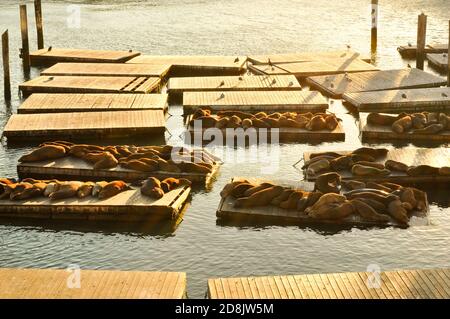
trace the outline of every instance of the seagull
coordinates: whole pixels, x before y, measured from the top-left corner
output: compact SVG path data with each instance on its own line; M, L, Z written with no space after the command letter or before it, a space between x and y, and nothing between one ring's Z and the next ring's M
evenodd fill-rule
M410 64L408 62L407 66L408 68L412 68Z
M347 49L350 50L351 49L351 45L347 44L346 45Z
M406 99L407 97L408 96L404 93L401 95L403 99Z
M240 62L239 61L239 57L236 57L235 61L234 59L234 63Z
M220 86L222 86L226 83L222 80L219 85Z
M411 42L408 42L408 47L412 47L412 46Z
M52 76L48 77L44 82L48 82L53 80L55 78Z
M273 79L272 81L272 85L276 84L276 79Z
M293 82L291 80L288 85L289 87L292 86L293 86Z
M241 76L240 75L238 79L241 81L243 80L243 77Z
M52 50L52 46L51 45L48 49L48 53L49 52Z
M332 83L330 83L330 88L334 88L334 84Z
M442 93L442 96L447 98L448 96L446 93Z
M272 65L272 63L269 57L268 59L268 63L271 67Z
M223 93L222 92L219 98L220 99L221 99L225 98L225 94Z
M133 49L129 49L128 53L129 51L131 54L132 50Z

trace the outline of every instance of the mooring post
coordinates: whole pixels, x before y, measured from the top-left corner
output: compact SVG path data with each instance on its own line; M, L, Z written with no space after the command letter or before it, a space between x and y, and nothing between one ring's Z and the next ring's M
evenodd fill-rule
M34 0L35 16L36 25L37 37L37 43L38 49L43 49L44 47L43 27L42 13L41 0Z
M30 71L30 59L29 52L28 31L27 14L27 10L26 5L20 5L20 16L21 36L22 40L21 57L23 61L23 66L24 72L28 74Z
M418 22L417 43L417 48L416 67L421 70L425 69L424 68L425 52L426 35L427 17L427 16L423 13L418 16Z
M2 59L3 63L4 79L4 97L6 101L9 101L11 98L10 72L9 63L9 43L8 30L6 30L2 35Z
M448 75L446 76L448 76L447 83L448 87L450 87L450 19L449 21L449 43L447 56L448 58L447 71Z
M377 38L378 18L378 0L371 0L371 47L371 51L372 53L376 52L377 48Z

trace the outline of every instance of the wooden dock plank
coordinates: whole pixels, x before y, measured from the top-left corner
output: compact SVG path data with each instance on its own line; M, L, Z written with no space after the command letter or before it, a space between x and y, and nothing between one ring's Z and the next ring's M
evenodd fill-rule
M6 200L0 201L0 216L16 218L78 219L91 220L140 221L157 219L176 220L185 204L190 192L190 187L185 186L173 190L165 194L162 198L155 200L141 194L139 189L133 189L126 191L107 199L102 200L92 197L87 197L83 199L73 198L62 200L52 201L48 198L43 197L39 197L27 200L14 201Z
M447 72L448 68L448 63L449 59L448 58L448 53L431 53L426 55L429 62L429 65L433 67L439 71L443 73Z
M214 111L227 110L254 111L292 111L303 112L301 111L322 112L328 108L328 102L318 91L273 91L269 92L261 91L249 92L187 92L183 94L183 105L185 114L192 113L201 108L209 108Z
M118 138L125 136L141 136L147 134L164 137L165 127L165 117L162 110L137 110L135 111L95 112L53 113L27 114L15 114L10 117L4 129L3 134L9 141L7 142L43 139L78 139L87 138L92 139L101 137Z
M376 162L381 163L385 163L386 160L392 160L402 162L409 166L426 165L437 167L450 166L450 149L446 148L414 148L409 148L395 149L390 149L386 157L378 160ZM392 172L391 175L384 177L369 177L353 176L349 170L341 170L339 173L343 179L348 180L350 179L363 181L386 182L390 182L402 184L410 184L424 182L446 182L450 181L450 176L409 176L405 173L401 172ZM308 174L305 170L305 180L312 182L316 180L317 176ZM304 152L303 159L305 162L309 160L311 152ZM351 151L346 151L336 150L336 152L345 155L351 153Z
M272 279L276 281L278 285L283 285L283 290L293 292L290 294L279 294L273 296L272 286L268 285L265 286L261 285L259 289L263 289L259 296L253 296L254 299L258 299L262 296L266 296L284 299L292 297L299 299L398 299L422 299L431 297L438 298L448 298L450 290L448 288L450 284L450 278L445 276L450 273L450 269L415 270L403 270L380 272L380 287L369 287L367 284L367 279L370 273L338 273L314 275L277 276L251 277L257 282L268 282ZM231 282L237 279L218 278L220 279L210 279L208 286L211 287L211 282L219 280L223 283ZM224 298L216 294L214 289L208 289L210 299ZM229 298L237 298L237 295L231 294ZM438 276L439 272L443 276Z
M43 113L85 112L112 111L141 110L161 110L167 113L168 105L168 94L88 94L78 93L61 94L35 93L30 96L18 107L18 114Z
M157 77L164 78L169 72L171 65L169 64L160 65L156 64L136 64L114 63L58 63L40 72L42 76L116 76L139 77Z
M359 125L361 136L363 142L368 141L382 141L391 142L394 140L398 140L414 142L419 141L430 141L446 143L444 142L450 142L450 130L445 130L440 132L436 134L423 134L415 133L411 131L403 133L397 133L392 130L391 126L386 126L371 124L367 123L367 119L368 113L360 113Z
M416 56L417 50L417 46L412 44L407 44L409 45L403 45L398 47L397 49L402 56L402 57L407 58L415 58ZM448 52L448 44L443 44L431 43L433 44L426 45L425 48L424 52L427 53L443 53Z
M120 299L181 299L185 297L186 289L186 273L167 272L161 273L157 272L137 271L120 271L88 270L80 269L80 288L70 288L67 283L71 274L64 269L26 269L0 268L0 299L105 299L109 298ZM161 285L155 285L153 279L160 277L162 273L168 280ZM174 286L178 281L180 277L184 284L183 288L174 290Z
M361 59L366 62L370 61L370 57L362 57L360 53L355 52L351 50L341 50L339 51L332 51L310 52L290 53L272 54L252 55L248 56L248 60L255 65L259 64L278 63L308 62L313 61L320 61L324 59Z
M161 80L157 77L152 77L144 78L125 76L40 76L19 85L19 89L25 96L34 93L142 93L150 93L158 90L160 85Z
M310 77L307 80L309 84L334 98L341 98L343 94L347 93L373 91L377 91L397 89L438 87L447 84L444 79L435 75L416 69L402 69L398 70L364 72Z
M50 50L48 48L42 49L30 53L31 66L50 65L61 62L73 62L96 63L122 63L141 54L136 51L118 51L96 50L76 49L54 48Z
M343 95L343 99L348 103L356 108L360 112L394 113L424 111L450 111L450 87L443 87L441 88L407 89L408 90L392 90L365 92L361 92L347 93Z

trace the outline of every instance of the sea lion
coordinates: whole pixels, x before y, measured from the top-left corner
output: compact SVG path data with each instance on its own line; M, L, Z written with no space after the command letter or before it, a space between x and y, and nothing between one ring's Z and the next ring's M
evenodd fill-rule
M366 155L371 157L375 159L386 156L388 154L389 150L385 148L376 148L364 147L360 147L352 152L352 154L359 155Z
M350 155L343 155L345 156L341 156L330 161L330 167L335 171L346 170L350 168L354 164Z
M329 151L327 152L311 153L309 157L311 159L315 158L316 157L327 156L335 158L342 156L343 154L335 152L331 152Z
M341 183L344 188L352 190L361 189L366 188L366 184L364 182L352 180L347 181L345 180L341 180Z
M154 165L150 165L140 160L133 160L123 163L124 164L126 168L138 171L145 172L152 172L157 170L159 168L158 167Z
M251 128L253 125L253 123L251 119L247 118L245 119L243 119L242 122L242 127L245 129Z
M321 174L323 175L318 176L315 182L314 190L320 191L321 192L325 194L328 193L339 193L340 191L339 185L341 184L341 176L334 172L330 172L332 173Z
M326 129L327 125L327 124L323 116L319 115L316 115L311 118L311 120L306 124L305 128L310 131L317 131Z
M274 184L266 182L265 182L255 186L254 187L249 189L245 191L244 196L247 197L251 196L252 195L257 192L261 191L261 190L275 186Z
M99 200L100 199L106 199L114 196L124 191L131 189L125 182L121 181L114 181L105 185L101 190L98 195Z
M0 200L7 199L9 199L14 190L18 184L19 183L14 183L12 184L0 184L0 191L1 189L0 196Z
M271 201L271 205L275 206L279 206L281 202L287 201L289 197L293 192L294 194L295 190L290 188L288 188L284 190L283 191L280 195L276 197Z
M434 167L427 165L417 165L419 166L415 166L408 168L407 172L406 170L407 175L412 176L426 176L430 175L435 176L439 174L439 168Z
M158 166L161 171L175 173L180 173L181 171L181 169L177 164L170 160L166 161L166 160L160 158L159 160L158 158Z
M296 120L282 116L278 121L279 125L279 127L298 128L305 128L306 126L304 123L298 122Z
M377 125L383 125L381 126L391 125L396 121L398 120L398 117L396 116L387 115L383 114L375 113L369 113L367 117L367 122L368 124Z
M54 146L63 147L65 149L66 155L70 150L70 148L71 146L63 144L60 144L62 143L55 141L57 142L45 142L39 145L39 149L40 147L49 146Z
M183 185L191 186L192 184L190 180L183 178L177 179L179 178L167 178L162 181L161 182L161 186L160 186L163 190L166 193L179 187Z
M420 129L416 129L412 131L412 133L417 134L436 134L444 130L444 126L441 124L432 124Z
M278 207L285 209L291 210L293 209L297 209L297 205L299 200L303 197L304 193L300 190L295 190L295 191L291 193L287 199L279 204Z
M59 189L60 183L53 182L55 183L51 183L47 184L46 189L45 189L43 194L45 197L49 197L50 194L57 191Z
M397 161L391 160L387 160L385 163L385 167L390 170L392 171L405 172L408 170L409 166L403 163Z
M297 203L297 208L296 206L297 211L302 212L304 212L307 206L308 201L310 194L305 192L303 195L303 196Z
M309 212L308 216L312 218L318 219L329 220L339 220L344 219L352 214L354 210L353 206L348 202L343 203L339 204L334 203L328 204L323 205L320 209Z
M164 191L161 186L161 181L156 178L152 177L150 177L144 181L140 189L141 194L156 199L162 198L164 195Z
M310 159L304 162L304 166L303 164L302 169L305 169L309 167L309 165L310 165L320 160L325 159L329 161L331 161L336 158L334 157L325 155L321 155Z
M113 168L117 166L118 165L118 161L111 153L107 152L105 152L101 158L94 164L93 168L94 170L105 169Z
M373 207L372 207L366 203L357 199L350 201L351 205L353 206L355 211L365 220L367 221L380 222L385 223L383 222L387 222L391 219L388 216L380 214L375 211Z
M216 122L215 127L219 129L223 129L227 127L228 123L230 120L230 118L228 117L223 117L221 118Z
M100 181L102 182L96 182L92 191L92 195L93 197L97 197L100 192L104 186L108 184L108 182L104 181Z
M353 163L356 164L364 166L373 167L381 170L385 169L385 165L381 163L373 162L363 161L360 161Z
M417 129L422 129L426 126L427 122L427 118L425 114L421 113L415 113L411 115L412 121L412 128Z
M350 200L354 199L365 198L375 200L382 203L387 206L391 201L398 199L398 196L392 195L383 195L376 193L372 191L364 191L364 192L349 194L345 194L346 197Z
M438 174L442 176L449 176L450 174L450 167L448 166L443 167L439 168Z
M215 127L215 126L218 121L215 117L209 116L202 116L191 121L191 126L198 127L206 128L210 128Z
M33 198L42 195L43 191L42 189L34 186L32 186L19 191L18 192L16 188L10 195L10 200L23 200Z
M240 118L242 120L247 119L251 119L255 117L253 114L245 112L239 111L220 111L216 114L220 117L227 117L236 116Z
M234 181L227 184L226 184L220 193L220 196L223 198L228 197L231 193L231 192L236 185L244 183L249 183L248 180L243 179L241 180L232 180Z
M271 128L278 128L283 126L279 119L271 118L267 117L267 118L260 119L264 122Z
M363 202L373 208L377 213L384 214L388 214L386 205L383 204L383 203L373 199L367 198L361 198L363 197L359 198L356 200Z
M116 146L116 150L120 153L122 157L127 157L131 155L133 153L125 146Z
M381 185L382 185L389 188L391 191L391 192L396 190L402 188L402 186L394 183L386 182L382 182Z
M404 188L403 192L400 195L400 199L403 203L405 202L411 205L411 210L417 207L417 200L415 199L414 192L411 188Z
M87 183L83 183L79 188L77 192L77 197L81 199L92 195L93 187L94 189L95 183L93 182L85 182Z
M335 130L339 123L338 122L337 118L333 115L330 115L325 118L326 126L326 128L331 131Z
M60 184L59 189L49 195L49 198L52 200L64 199L68 198L75 197L77 196L77 192L83 183L74 181L72 182L67 182Z
M19 158L19 162L33 162L47 160L52 159L56 159L60 158L65 157L67 153L65 148L61 146L51 145L45 145L35 150L30 153Z
M328 160L324 159L323 159L309 165L307 169L307 174L310 175L315 175L319 173L330 169L330 163Z
M204 174L208 174L211 172L211 168L199 163L186 162L182 162L178 164L178 166L182 171L183 172L197 173Z
M416 199L416 209L419 211L425 211L427 207L427 200L426 193L423 191L411 187L410 189L412 190L414 194L414 198Z
M230 117L228 122L226 126L226 128L237 128L241 127L242 121L238 116L234 115Z
M381 190L386 192L389 193L392 191L390 188L380 184L373 182L367 182L366 184L367 188L371 188Z
M334 193L327 193L329 194L324 194L320 196L320 198L312 205L308 205L310 206L305 209L305 213L309 215L311 212L316 211L317 215L321 213L321 210L325 210L328 208L326 204L341 204L345 202L346 201L346 197L342 195Z
M207 117L211 115L211 111L206 109L197 109L193 114L192 118L195 119L201 118L203 117Z
M235 197L236 198L247 197L243 194L249 189L255 187L255 185L250 183L243 183L236 185L231 192L231 196Z
M268 115L264 112L259 112L254 115L256 119L260 119L268 117L266 116Z
M427 125L438 124L439 124L439 114L435 112L430 112L432 113L426 112L423 113L427 116Z
M351 156L353 163L364 161L367 162L375 162L376 160L375 158L367 154L351 154Z
M302 114L297 114L297 116L293 119L298 123L299 123L300 128L305 128L307 124L310 120L311 119L307 117Z
M355 164L354 166L353 164L351 171L354 176L389 176L391 172L390 170L384 169L380 169L373 167L365 166L357 164Z
M280 112L275 112L270 114L269 113L268 118L276 119L278 119L283 116L282 115Z
M0 178L0 183L3 184L7 185L15 183L13 181L7 178Z
M412 128L412 121L411 116L406 116L394 122L391 127L393 131L394 132L398 134L406 133L406 132Z
M252 121L252 126L256 128L270 128L270 125L266 123L266 122L262 120L257 118L253 118Z
M407 224L409 220L406 209L402 206L402 202L398 199L390 202L387 206L389 215L396 221L402 224Z
M235 207L246 208L258 206L265 206L269 205L273 198L277 197L283 192L284 188L281 186L273 186L259 191L254 193L250 196L237 199L234 205Z
M318 191L314 191L308 194L307 201L305 205L305 211L306 209L306 208L312 206L324 195L322 192Z

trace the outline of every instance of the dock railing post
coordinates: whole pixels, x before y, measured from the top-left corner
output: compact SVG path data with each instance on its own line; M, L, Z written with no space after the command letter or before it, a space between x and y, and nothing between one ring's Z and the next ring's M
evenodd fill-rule
M20 17L21 35L22 41L21 56L23 63L23 68L25 73L29 75L30 69L30 58L29 51L28 32L27 11L26 5L20 5Z
M449 41L447 57L448 57L447 70L447 74L448 72L447 77L448 77L447 80L447 86L450 87L450 19L449 22Z
M425 69L424 68L425 52L426 34L427 20L427 16L423 13L421 13L418 17L418 22L417 43L417 48L416 67L421 70Z
M8 30L6 30L2 35L2 59L3 63L4 79L4 97L7 102L11 99L11 89L10 78L9 57L9 43Z
M42 13L41 0L34 0L35 16L36 25L37 37L37 43L38 49L43 49L44 47L43 27Z
M372 53L376 52L377 48L377 38L378 18L378 0L371 0L371 51Z

